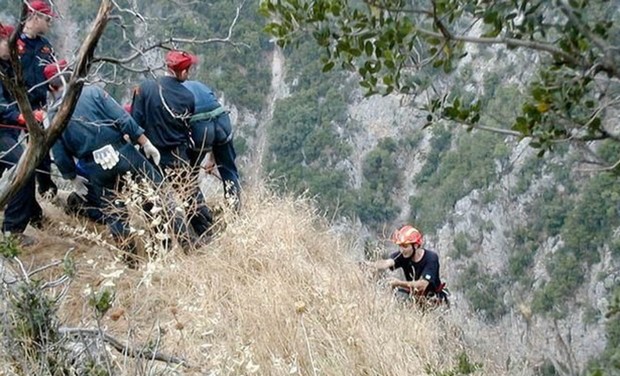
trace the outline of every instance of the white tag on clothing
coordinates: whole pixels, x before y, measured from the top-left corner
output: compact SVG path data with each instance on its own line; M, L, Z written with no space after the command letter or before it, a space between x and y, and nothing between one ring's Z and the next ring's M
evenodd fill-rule
M120 160L119 156L119 152L114 149L112 145L108 144L103 147L96 150L92 152L93 156L95 162L101 166L104 170L108 170L113 168Z

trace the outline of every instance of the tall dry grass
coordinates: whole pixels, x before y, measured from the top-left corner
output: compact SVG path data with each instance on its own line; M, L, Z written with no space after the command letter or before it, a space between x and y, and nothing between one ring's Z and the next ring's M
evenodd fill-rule
M243 210L239 216L225 211L222 217L221 229L209 244L189 255L174 252L150 261L136 272L126 272L115 281L116 302L103 323L119 336L127 335L132 342L156 344L161 350L187 359L192 368L167 369L180 374L240 375L245 374L276 375L426 375L429 369L439 371L453 368L457 355L466 349L457 329L437 313L424 314L414 308L402 306L360 270L350 255L355 254L350 242L333 234L308 199L278 197L264 187L245 193ZM494 366L485 364L485 374Z
M457 325L441 312L422 313L418 309L397 303L387 291L361 270L351 255L359 254L350 240L333 234L310 200L302 198L280 197L263 186L245 192L242 212L238 215L225 211L220 217L219 230L210 243L188 255L175 249L143 263L138 270L131 270L99 245L83 251L77 263L78 273L72 290L60 310L61 319L70 326L92 326L94 322L87 301L94 291L111 288L115 294L114 306L98 324L106 331L134 346L146 344L151 348L186 359L190 367L165 365L154 361L136 361L116 353L111 357L125 375L249 375L447 375L455 369L458 356L465 351L474 362L483 362L483 368L475 374L501 375L493 361L477 354L464 339Z

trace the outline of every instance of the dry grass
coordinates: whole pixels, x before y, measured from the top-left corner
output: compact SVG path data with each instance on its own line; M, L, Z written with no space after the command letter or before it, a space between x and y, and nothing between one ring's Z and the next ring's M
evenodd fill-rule
M132 362L116 354L115 362L128 374L238 375L247 374L274 375L427 375L426 366L437 372L454 368L456 356L466 348L456 326L439 313L425 314L397 303L360 270L350 255L356 254L349 242L330 233L326 224L307 199L280 198L263 187L246 192L242 214L224 213L222 227L211 243L189 256L176 251L142 265L139 270L130 270L107 248L104 236L93 242L92 229L76 229L76 221L59 213L55 213L65 224L48 229L41 247L29 250L25 257L32 257L35 264L62 257L69 247L74 247L78 274L68 297L64 300L60 313L62 321L71 326L93 326L92 315L87 303L89 292L111 287L116 295L114 306L101 322L108 332L135 345L148 343L162 351L187 359L192 368L175 367ZM474 361L482 361L485 367L478 374L497 374L495 365L465 349Z

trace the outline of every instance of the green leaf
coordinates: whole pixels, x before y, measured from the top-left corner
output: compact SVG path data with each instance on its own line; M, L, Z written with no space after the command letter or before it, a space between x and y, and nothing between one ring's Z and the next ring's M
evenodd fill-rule
M356 57L357 57L361 56L362 52L360 49L356 48L351 48L348 52L352 55Z
M520 116L518 117L517 117L515 122L512 126L511 128L516 131L522 134L523 135L529 135L529 130L526 119L524 117Z
M485 14L483 18L483 22L486 24L494 24L496 21L498 17L498 13L494 11L490 11Z
M366 41L364 45L365 52L368 57L372 56L374 49L372 44L370 41Z
M332 70L335 64L333 61L329 61L328 63L323 66L322 71L323 72L327 72Z
M545 89L539 86L536 86L536 87L532 89L532 95L535 100L539 102L544 100L545 98L547 93Z

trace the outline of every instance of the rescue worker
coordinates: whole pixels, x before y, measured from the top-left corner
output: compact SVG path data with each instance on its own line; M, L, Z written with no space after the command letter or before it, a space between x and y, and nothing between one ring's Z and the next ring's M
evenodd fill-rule
M5 208L2 229L4 235L14 237L24 246L31 246L37 241L23 232L29 224L40 229L42 221L42 210L35 198L35 179L33 174L27 181L25 185L10 198ZM0 81L0 174L14 166L19 161L24 149L20 141L20 135L25 121L12 95L6 87ZM15 28L7 24L0 24L0 70L8 77L12 76L12 69L10 63L10 54L8 41ZM41 122L43 113L35 111L35 117Z
M53 19L57 17L47 2L38 0L28 2L28 14L24 24L22 33L17 41L17 48L21 63L24 82L29 93L29 101L33 110L41 110L45 107L47 99L47 86L43 83L46 81L43 72L45 66L54 61L53 47L44 36L49 32ZM37 190L41 195L56 196L57 188L51 177L51 160L48 153L39 166L36 175L38 186Z
M63 177L72 182L74 190L77 194L85 195L88 191L86 184L88 182L92 191L91 201L95 201L98 208L103 208L106 202L113 202L112 197L123 175L130 172L135 176L146 178L156 184L162 183L163 177L154 167L160 163L160 153L129 114L103 89L94 85L88 85L83 87L72 116L65 130L53 146L52 150L56 164ZM70 72L66 70L66 62L63 61L47 65L44 71L50 91L57 103L62 100L66 82L69 78ZM129 230L121 217L103 210L104 220L116 238L120 239L129 235ZM181 246L186 247L191 239L187 237L187 232L182 219L176 213L173 207L168 206L169 217L174 218L173 228L181 237ZM141 146L143 154L136 150L133 145L125 140L125 135ZM55 102L49 113L50 120L55 116L58 106ZM78 167L82 168L88 179L78 173ZM146 158L152 159L152 165ZM79 161L76 165L74 158Z
M190 138L189 121L195 110L195 102L194 95L182 84L190 77L190 69L199 61L196 56L184 51L172 50L166 54L165 60L168 71L167 75L156 80L146 80L135 90L131 110L131 114L138 124L144 128L146 134L161 153L161 167L165 169L182 171L190 166L189 144ZM212 215L197 184L191 195L189 219L191 225L198 236L208 233L212 223ZM187 175L187 180L190 181L191 177Z
M192 165L199 167L209 152L218 171L224 186L225 197L237 211L240 205L240 189L238 169L235 163L236 155L233 143L233 133L231 121L229 114L218 101L210 87L198 81L186 81L182 84L193 93L195 101L195 113L190 120L191 136L191 143L190 154Z
M445 303L449 306L448 292L440 278L440 266L438 254L423 247L423 236L421 232L410 225L406 225L394 232L391 240L400 247L400 250L393 253L386 259L365 263L369 266L379 270L393 270L401 268L404 274L405 280L394 278L388 280L389 285L400 295L406 295L424 303L437 304Z

